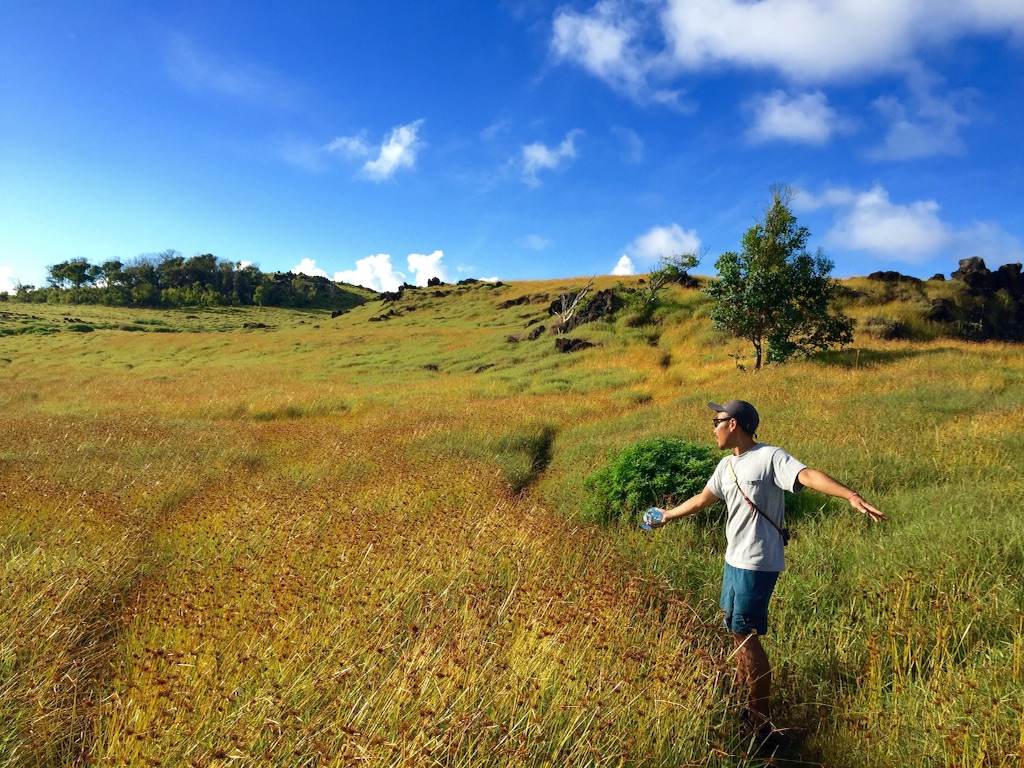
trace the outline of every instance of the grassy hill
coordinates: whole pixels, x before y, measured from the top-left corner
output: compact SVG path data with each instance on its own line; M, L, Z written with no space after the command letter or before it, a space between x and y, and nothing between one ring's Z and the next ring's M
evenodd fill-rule
M724 541L715 513L644 536L631 523L604 527L588 521L585 480L616 448L657 435L710 443L708 400L744 398L762 411L760 437L851 484L892 518L877 528L836 500L802 494L791 509L793 537L766 644L775 666L775 718L805 732L778 760L820 765L1017 765L1024 751L1024 520L1018 510L1024 462L1024 349L1017 345L955 341L919 318L925 297L851 280L848 312L860 321L854 347L753 374L740 370L745 347L711 329L704 294L674 287L650 324L639 324L630 308L571 333L597 346L574 354L558 353L548 332L529 340L558 294L585 285L580 279L496 286L483 283L406 291L398 302L369 302L333 319L329 312L247 309L157 311L4 303L0 308L0 556L5 607L0 628L0 765L100 765L727 766L758 764L734 729L738 699L716 606ZM877 319L907 321L926 342L883 338Z

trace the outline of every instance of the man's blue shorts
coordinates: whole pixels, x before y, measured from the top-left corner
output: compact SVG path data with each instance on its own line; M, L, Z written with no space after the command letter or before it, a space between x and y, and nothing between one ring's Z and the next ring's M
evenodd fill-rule
M768 604L778 578L778 572L756 571L736 568L726 563L724 572L720 605L725 614L725 626L735 633L745 635L755 631L760 636L768 633Z

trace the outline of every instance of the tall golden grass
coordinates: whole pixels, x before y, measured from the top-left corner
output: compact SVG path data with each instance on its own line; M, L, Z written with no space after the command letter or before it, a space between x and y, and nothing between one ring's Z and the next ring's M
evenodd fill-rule
M0 765L734 766L759 763L736 730L730 659L715 608L722 539L712 517L645 536L627 524L605 529L582 520L583 481L612 448L663 433L707 442L706 400L743 396L761 408L766 439L854 485L893 517L887 528L871 529L836 503L801 496L792 510L796 532L766 643L776 666L776 716L804 734L775 760L820 765L1015 765L1024 755L1023 527L1019 513L1024 357L1016 346L935 341L922 345L858 338L856 349L751 375L736 369L740 345L710 331L700 296L681 290L655 326L632 328L625 320L583 327L578 333L601 346L572 357L554 353L550 337L515 343L506 338L543 319L548 300L573 281L413 292L387 321L377 303L338 317L273 310L152 316L179 333L126 332L140 311L75 308L94 333L63 332L58 307L24 309L61 333L0 336L0 549L5 608L0 631ZM534 302L500 310L497 303L522 294Z

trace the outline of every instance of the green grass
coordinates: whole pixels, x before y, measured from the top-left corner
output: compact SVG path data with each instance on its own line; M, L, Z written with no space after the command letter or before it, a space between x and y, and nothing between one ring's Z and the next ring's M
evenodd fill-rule
M806 492L791 501L789 567L780 580L766 646L775 666L775 717L805 732L778 764L1012 766L1023 756L1024 524L1017 508L1024 484L1024 351L1013 344L887 341L859 333L854 347L752 374L736 368L744 345L710 329L703 296L676 288L648 326L633 327L626 318L583 326L571 335L599 344L579 354L558 354L551 335L516 343L556 294L587 282L566 280L500 287L483 285L412 292L394 305L366 304L332 320L323 312L246 309L153 311L5 304L0 319L0 582L6 598L0 634L0 765L451 765L757 765L736 733L729 642L716 614L724 542L720 509L647 535L627 525L584 524L585 480L615 449L658 436L711 444L709 400L748 398L762 411L761 437L856 488L892 518L874 528L843 502ZM896 294L851 306L858 318L901 312L918 298ZM71 314L94 331L76 334L63 319ZM498 310L498 303L523 295L535 301ZM371 323L391 307L402 314Z

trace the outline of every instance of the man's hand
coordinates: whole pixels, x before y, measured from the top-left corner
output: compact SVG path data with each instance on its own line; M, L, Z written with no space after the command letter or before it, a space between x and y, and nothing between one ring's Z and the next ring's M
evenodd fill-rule
M850 504L856 509L862 513L868 515L873 522L887 521L889 519L883 513L871 504L867 502L857 493L852 493L849 498Z
M662 527L666 523L664 511L655 507L650 507L644 514L642 520L642 528L649 530Z

